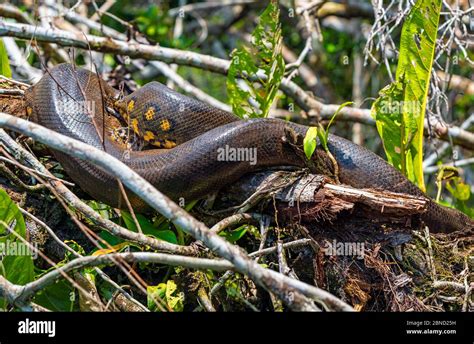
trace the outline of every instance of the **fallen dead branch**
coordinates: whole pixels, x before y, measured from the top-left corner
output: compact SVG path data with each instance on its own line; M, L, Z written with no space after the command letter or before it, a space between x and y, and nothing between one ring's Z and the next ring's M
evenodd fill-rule
M226 197L236 203L248 204L247 200L255 197L259 190L265 190L259 199L272 197L281 204L280 210L283 214L293 216L300 219L309 215L306 210L310 210L311 218L318 218L319 213L324 213L321 218L332 219L337 218L342 211L351 211L358 207L363 207L365 215L371 218L377 218L381 221L390 222L391 220L405 222L412 217L416 217L426 211L428 201L423 197L419 197L382 190L368 189L359 189L346 185L334 185L326 176L308 174L293 181L290 186L285 186L284 181L293 179L293 172L267 172L253 174L243 178L226 190ZM249 214L238 214L224 220L214 227L226 226L228 222L233 223L253 219ZM266 187L268 183L275 185L281 184L283 187L266 193ZM247 210L251 207L247 206L243 209Z

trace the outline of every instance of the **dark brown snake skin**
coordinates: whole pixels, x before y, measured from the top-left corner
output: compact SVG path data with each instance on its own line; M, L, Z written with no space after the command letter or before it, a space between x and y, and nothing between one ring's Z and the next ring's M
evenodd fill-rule
M289 128L299 135L305 135L308 127L275 119L255 119L243 121L235 116L173 91L156 82L150 83L127 97L118 105L122 113L128 113L130 122L139 121L131 124L143 135L148 135L148 141L159 147L172 148L129 152L124 146L109 138L109 133L113 130L112 121L104 111L103 102L117 96L117 92L91 72L64 63L52 69L34 86L27 93L27 103L32 120L52 130L104 150L129 166L174 201L183 197L187 202L205 195L235 181L244 174L271 166L305 166L304 162L290 145L281 138L286 137ZM329 148L339 164L339 178L341 182L359 188L377 188L420 196L424 195L422 191L381 158L370 151L347 140L334 135L329 136ZM93 197L112 206L123 206L116 179L91 163L54 151L55 156L69 175L79 186ZM429 208L421 217L433 232L469 231L474 229L474 221L458 211L441 206L429 199ZM257 163L253 166L247 161L219 161L217 151L226 146L238 148L257 148ZM143 202L130 192L130 202L139 211L146 208Z

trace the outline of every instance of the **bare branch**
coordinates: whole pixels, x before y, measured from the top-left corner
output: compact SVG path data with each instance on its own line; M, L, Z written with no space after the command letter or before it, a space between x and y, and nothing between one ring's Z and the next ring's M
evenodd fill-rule
M184 14L188 12L204 10L209 10L222 7L229 6L235 6L256 3L256 0L221 0L219 1L212 1L200 3L190 4L170 9L168 13L171 16L176 16L180 14L180 13Z

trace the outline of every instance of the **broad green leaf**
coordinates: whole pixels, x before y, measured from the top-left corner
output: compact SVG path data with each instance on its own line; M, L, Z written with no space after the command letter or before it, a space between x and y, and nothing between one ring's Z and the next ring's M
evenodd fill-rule
M15 284L24 285L34 280L35 275L34 272L33 258L32 253L28 246L15 235L8 231L13 230L19 237L26 238L26 226L22 215L17 205L11 199L5 190L0 189L0 275L4 276L9 281ZM0 309L6 307L6 301L0 297Z
M26 238L26 226L22 215L18 207L10 198L4 189L0 189L0 247L1 251L0 257L3 256L1 261L2 267L0 273L13 283L22 285L34 280L34 270L32 253L27 244L19 240L15 235L8 232L8 228L13 229L21 238Z
M229 232L221 232L220 235L224 237L229 242L233 243L237 241L243 237L248 231L249 230L249 226L247 225L243 225Z
M143 233L147 234L151 234L157 230L149 220L144 216L140 214L136 214L136 217ZM137 228L132 216L129 212L121 210L121 216L124 221L127 228L132 231L137 232Z
M382 139L388 161L422 189L425 190L422 165L424 120L431 72L432 67L442 0L418 0L411 10L403 26L401 37L399 59L396 74L396 81L381 90L379 98L375 101L372 107L372 115L375 119L378 131Z
M443 186L443 182L446 182L446 189L450 192L454 199L453 204L449 204L448 206L463 212L472 218L474 218L474 209L467 204L472 203L472 196L470 185L466 184L459 175L459 172L457 168L452 166L441 166L436 179L436 184L438 189L436 201L441 204L446 205L446 202L441 201L441 194Z
M307 131L303 141L303 146L305 154L308 160L310 159L316 149L317 143L318 128L316 127L310 127Z
M463 212L472 218L474 218L474 209L467 204L472 203L473 199L473 194L471 193L470 186L462 181L462 179L458 177L448 181L446 185L447 190L451 193L454 198L454 207L462 212Z
M232 58L227 77L227 90L230 102L234 113L242 118L247 118L260 117L255 108L250 104L249 99L251 98L255 98L255 93L252 82L248 80L242 79L247 87L243 88L238 82L240 75L244 72L246 73L241 78L247 78L252 75L257 75L258 69L253 62L251 54L244 48L241 50L235 50L232 54Z
M114 246L124 242L124 240L104 230L99 233L99 237L107 242L109 245Z
M156 304L154 298L157 300L161 300L165 301L166 305L174 311L180 312L183 311L184 305L184 293L179 291L175 282L170 279L165 283L161 283L156 286L147 286L147 304L149 309L153 311L159 311L160 309Z
M34 280L35 276L33 263L31 255L20 255L16 256L12 255L7 255L2 259L0 264L3 264L4 274L1 274L6 277L12 283L20 285L24 285Z
M160 309L156 304L154 299L159 300L163 300L165 297L166 288L166 284L165 283L161 283L156 286L148 286L147 289L147 305L150 311L156 311Z
M178 244L178 240L175 233L173 231L169 230L157 230L155 234L153 235L157 238L161 240L169 242L169 243Z
M279 22L279 9L277 0L272 0L263 13L259 16L259 22L252 35L252 46L250 50L244 47L234 51L228 73L227 82L227 90L231 105L235 114L242 118L250 118L267 117L271 106L276 97L278 89L285 72L285 63L281 52L282 48L282 43L281 26ZM259 75L262 73L266 76L265 80Z
M140 226L144 234L149 235L168 242L176 244L178 243L175 233L170 230L160 230L156 227L146 217L141 214L136 214L137 219ZM137 232L136 226L131 214L125 211L121 211L122 218L124 221L128 229Z
M7 52L2 39L0 37L0 75L2 75L6 77L11 78L12 75L10 66Z
M460 178L455 179L452 186L450 182L449 181L446 185L447 190L458 200L461 201L468 201L471 195L470 186L462 181Z
M22 215L16 204L13 202L5 190L0 189L0 220L5 225L11 228L13 227L14 231L20 235L20 236L25 237L26 233L26 228L24 220ZM4 226L0 226L0 240L5 238L7 236L11 237L13 234L8 234L8 230Z
M70 282L64 279L61 279L46 287L36 294L34 298L34 302L52 311L79 311L79 302L76 302L79 298ZM45 270L41 270L37 273L36 278L39 278L77 258L70 251L66 251L64 259L59 262L55 265ZM65 240L65 244L81 255L86 255L83 247L73 240ZM84 268L84 274L91 275L90 271L94 268Z
M168 280L167 283L166 293L165 293L168 306L175 311L182 311L184 307L183 302L184 304L184 293L178 291L178 289L176 283L172 280Z
M73 287L72 287L70 283L62 279L46 287L35 295L34 302L52 311L78 311L79 309L78 302L75 302L78 298Z

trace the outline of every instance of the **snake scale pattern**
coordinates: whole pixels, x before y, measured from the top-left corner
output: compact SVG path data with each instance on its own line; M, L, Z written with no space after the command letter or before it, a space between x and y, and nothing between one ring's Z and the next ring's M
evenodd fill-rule
M305 162L288 141L281 139L288 136L288 130L303 138L308 127L276 119L261 119L241 120L233 114L223 111L174 91L156 82L151 82L117 102L118 92L92 72L63 63L47 72L40 81L28 90L26 95L27 109L32 120L52 130L106 151L129 166L171 199L178 200L182 197L188 200L199 198L235 181L244 174L272 166L290 166L305 167ZM423 192L398 171L374 153L341 137L330 135L328 146L338 165L340 182L359 188L374 188L426 197ZM96 199L115 207L124 207L116 179L92 163L54 151L54 155L75 183ZM434 232L473 231L474 221L459 211L442 206L427 197L428 208L421 218ZM114 131L115 119L106 112L104 104L112 102L135 132L156 148L142 151L130 151L124 144L112 139L109 134ZM218 158L218 150L224 146L257 149L257 160L253 165L246 161L224 161ZM129 200L138 212L147 206L136 196L130 193ZM324 151L318 147L316 156L325 155Z

